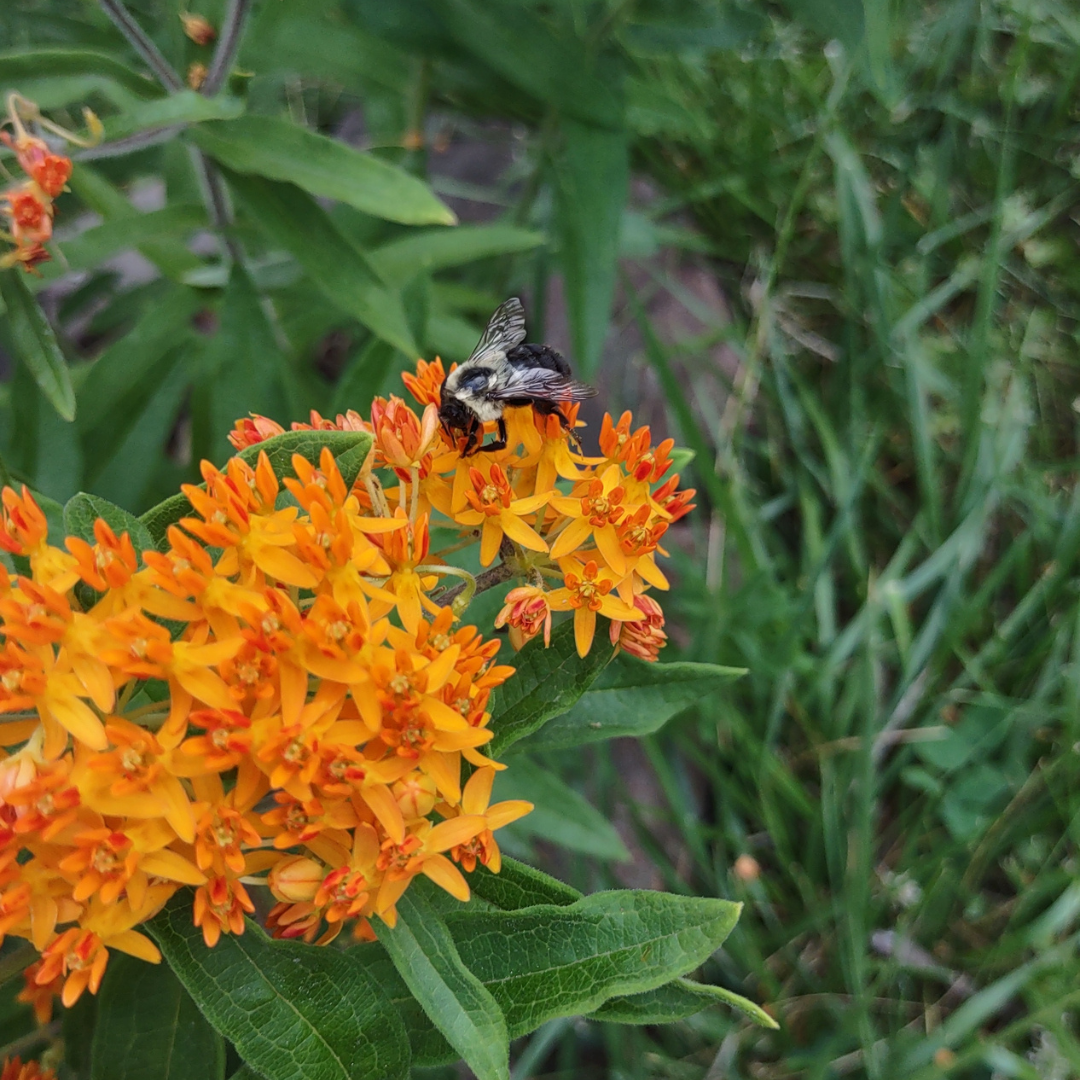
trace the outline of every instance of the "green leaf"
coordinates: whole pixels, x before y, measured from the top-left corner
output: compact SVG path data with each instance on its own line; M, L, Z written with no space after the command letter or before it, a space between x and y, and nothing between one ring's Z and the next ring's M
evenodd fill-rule
M111 959L100 995L93 1039L90 1080L222 1080L225 1072L225 1046L221 1037L207 1022L172 971L164 963L155 965L121 954Z
M4 303L12 341L18 359L24 363L44 395L60 416L69 421L75 419L76 403L69 370L50 323L34 299L20 269L0 271L0 295Z
M642 993L612 998L589 1016L592 1020L642 1025L663 1023L691 1016L712 1004L721 1002L737 1009L759 1026L775 1030L780 1026L762 1007L744 997L724 988L695 982L681 977L653 990Z
M511 798L522 798L534 803L535 810L510 826L515 836L538 836L560 846L605 860L626 861L632 857L611 822L582 796L553 773L530 760L518 758L512 768L497 774L493 796L494 801Z
M530 250L545 243L545 237L542 233L513 226L495 224L482 226L461 226L451 229L433 229L411 232L370 252L370 260L383 278L392 282L403 282L420 272L432 272L490 257Z
M294 454L298 454L314 464L318 464L323 447L328 447L336 460L346 485L351 487L370 448L371 438L369 433L331 430L286 432L245 449L236 455L254 467L261 452L266 452L276 476L280 478L296 476L291 462ZM164 544L168 526L193 513L191 503L182 493L170 497L141 515L140 519L159 548Z
M561 125L564 146L554 161L557 218L560 252L576 358L583 374L595 371L605 339L615 286L620 228L629 184L629 152L627 132L601 129L564 119Z
M493 873L482 864L478 864L476 870L468 877L472 893L502 910L515 910L540 904L567 906L581 899L582 894L572 887L526 864L503 855L500 873Z
M378 985L359 964L337 950L269 939L250 919L242 936L224 935L212 950L205 945L201 931L192 924L190 891L184 889L147 925L166 959L208 1020L234 1044L242 1059L267 1080L367 1080L372 1077L391 1079L408 1077L410 1058L406 1031Z
M188 138L230 170L294 184L313 195L339 200L373 216L404 224L455 224L455 216L422 181L394 165L284 119L264 116L246 116L233 120L208 123L190 131Z
M491 709L495 734L490 746L490 754L497 758L512 744L535 731L551 719L567 711L591 685L612 658L613 650L607 639L606 623L599 623L593 646L585 659L577 655L572 621L567 620L554 629L548 649L541 638L536 638L514 657L515 676L494 692Z
M194 289L167 284L165 293L156 295L156 302L149 304L133 328L105 350L89 370L79 389L79 433L87 463L87 479L91 482L137 423L148 400L178 360L181 348L192 336L191 320L205 301Z
M555 34L550 23L524 6L507 4L492 5L481 0L439 0L435 7L459 45L474 54L511 83L543 103L553 105L568 116L603 127L616 128L622 125L624 111L621 90L622 67L611 55L596 56L596 51L569 33Z
M86 165L76 162L68 185L85 205L99 214L108 222L123 218L143 217L127 198L100 173ZM139 245L139 251L167 277L179 281L186 274L203 265L203 261L186 248L182 241L174 237L165 236L144 239Z
M700 700L716 693L727 683L745 674L745 669L693 662L648 663L622 654L607 668L569 711L549 723L516 749L532 751L565 748L621 736L642 736L656 731L670 719Z
M85 231L61 245L64 264L63 271L89 269L118 252L173 234L183 235L207 227L206 209L196 204L172 204L161 209L143 214L138 213L108 221ZM59 260L54 265L61 269Z
M86 49L45 48L29 50L14 50L0 53L0 87L15 88L24 80L41 76L44 71L52 77L75 75L99 75L110 79L137 96L145 98L161 98L165 92L154 81L132 70L108 54Z
M738 919L742 905L723 900L680 896L649 891L624 890L594 894L567 906L540 905L513 912L479 911L465 908L444 918L463 962L486 986L504 1013L511 1038L526 1034L550 1019L592 1012L609 998L645 993L697 968L723 943ZM401 1012L412 1042L414 1066L430 1066L455 1060L455 1053L443 1040L408 991L380 944L354 946L347 955L359 958Z
M340 309L361 322L376 334L411 357L417 356L419 351L410 332L400 296L385 287L360 251L351 244L312 198L295 186L229 173L229 182L274 242L294 256L317 287Z
M105 123L105 136L108 141L121 139L143 130L180 124L230 120L241 116L245 105L241 99L225 94L210 98L186 88L167 97L143 104L130 111L108 119Z
M95 521L99 518L105 520L118 536L127 531L137 554L155 547L153 539L144 523L124 509L98 496L79 492L66 503L63 513L64 527L67 535L79 537L92 545L95 541L93 529Z
M196 457L218 460L235 453L227 439L236 419L254 413L265 415L281 414L285 407L285 396L281 386L284 359L250 276L241 265L233 265L220 308L220 322L213 336L206 339L192 396L193 430L193 450Z
M397 902L398 921L394 929L382 924L377 934L399 974L428 1017L480 1080L509 1080L509 1038L504 1017L491 994L462 962L449 931L434 909L413 888Z

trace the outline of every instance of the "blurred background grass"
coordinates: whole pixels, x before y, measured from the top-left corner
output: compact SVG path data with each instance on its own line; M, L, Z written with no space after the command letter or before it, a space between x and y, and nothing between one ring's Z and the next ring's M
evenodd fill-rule
M1074 6L1053 0L961 0L901 5L875 0L791 0L781 5L725 0L317 0L255 3L229 89L252 114L284 118L365 149L426 179L463 222L456 230L392 224L339 201L295 203L232 174L226 216L207 215L191 127L155 142L140 93L86 50L141 71L141 62L96 4L74 0L9 0L0 11L0 88L17 88L63 122L90 103L112 133L135 132L148 145L121 155L84 154L58 212L59 258L35 286L71 364L79 414L68 424L45 401L0 320L0 453L7 473L59 501L84 488L140 512L194 474L200 456L223 458L231 420L254 409L285 421L367 406L373 394L395 392L409 356L340 299L358 251L390 287L422 355L464 359L491 309L511 293L525 297L532 339L560 345L602 393L589 421L624 408L691 451L699 508L670 540L677 583L666 604L675 656L748 667L748 676L640 742L625 740L542 759L589 807L556 788L531 833L519 829L514 847L588 890L622 883L745 900L742 922L706 975L770 1005L782 1027L767 1033L718 1010L660 1029L556 1021L517 1048L515 1077L880 1078L1080 1077L1078 1006L1080 659L1077 325L1080 21ZM178 72L210 55L183 37L175 2L144 0L129 7ZM207 0L191 8L220 25L225 4Z

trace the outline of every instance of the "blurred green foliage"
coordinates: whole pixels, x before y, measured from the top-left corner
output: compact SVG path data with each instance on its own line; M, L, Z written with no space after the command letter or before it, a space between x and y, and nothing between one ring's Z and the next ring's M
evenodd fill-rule
M200 457L223 458L232 419L254 410L285 420L365 406L418 354L462 359L494 305L518 289L529 293L531 336L542 339L563 296L577 370L602 383L606 405L641 407L692 451L701 507L671 545L679 573L668 614L681 657L749 668L750 674L645 738L643 758L607 746L536 756L605 813L547 817L553 865L581 887L615 883L626 850L667 889L747 901L741 922L706 974L773 1007L782 1029L770 1033L714 1010L660 1029L552 1022L520 1047L516 1076L980 1078L1080 1075L1077 990L1080 650L1077 365L1080 19L1062 0L954 0L902 7L877 0L791 0L783 6L714 1L267 0L254 4L236 63L220 95L163 94L114 25L91 3L19 0L0 9L0 80L73 125L87 103L105 120L107 142L82 155L60 208L59 257L33 282L69 365L77 412L67 423L20 340L8 286L0 342L11 365L0 391L0 448L7 473L59 501L84 488L139 513L192 475ZM210 54L183 38L176 4L145 0L130 8L176 73ZM469 180L438 172L440 139L492 140L501 133L499 169ZM634 355L603 354L613 307ZM691 287L685 267L705 268L722 303ZM225 5L208 0L199 11L220 25ZM448 228L447 199L471 220Z

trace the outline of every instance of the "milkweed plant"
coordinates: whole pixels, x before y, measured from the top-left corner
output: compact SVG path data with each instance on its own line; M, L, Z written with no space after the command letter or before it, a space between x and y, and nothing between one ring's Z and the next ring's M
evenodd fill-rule
M586 896L500 853L497 833L533 809L514 792L512 744L572 707L618 653L653 664L664 646L664 533L694 507L672 468L672 440L654 445L648 428L604 415L596 457L579 449L577 405L564 404L567 424L526 407L506 409L506 447L469 454L437 421L444 366L436 359L403 376L412 400L375 398L368 410L284 427L261 414L238 420L229 439L237 454L138 519L97 497L78 495L67 505L61 541L29 488L3 488L0 523L0 805L0 936L26 939L23 1000L43 1025L108 984L112 967L137 994L143 969L115 955L168 966L209 1026L228 1039L252 1073L268 1077L387 1077L462 1057L480 1078L508 1076L509 1040L559 1016L582 1014L624 1023L662 1023L724 1000L768 1026L768 1014L727 989L685 979L718 949L738 918L737 903L628 890ZM47 258L55 205L72 165L20 122L29 104L18 98L5 139L23 173L3 192L5 267L30 272ZM505 630L515 655L470 622L470 608L486 590L509 587L490 629ZM51 1060L3 1063L2 1080L53 1077ZM122 1008L120 983L102 1010Z

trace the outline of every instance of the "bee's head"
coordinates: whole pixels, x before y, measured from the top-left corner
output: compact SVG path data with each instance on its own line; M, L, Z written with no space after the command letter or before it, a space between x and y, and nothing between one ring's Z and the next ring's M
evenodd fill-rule
M452 394L445 393L445 384L439 410L439 418L443 428L449 437L454 438L456 432L466 433L473 422L472 414L465 404Z

